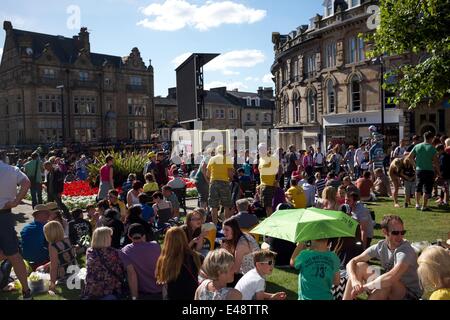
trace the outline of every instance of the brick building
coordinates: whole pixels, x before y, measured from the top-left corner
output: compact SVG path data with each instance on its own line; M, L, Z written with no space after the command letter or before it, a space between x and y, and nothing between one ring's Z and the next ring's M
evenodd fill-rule
M6 36L0 68L0 145L43 144L62 142L63 138L68 142L144 141L149 140L152 127L154 84L153 67L145 65L137 48L133 48L128 56L122 57L93 53L90 49L89 33L86 28L81 28L79 34L70 38L14 29L10 21L4 21Z

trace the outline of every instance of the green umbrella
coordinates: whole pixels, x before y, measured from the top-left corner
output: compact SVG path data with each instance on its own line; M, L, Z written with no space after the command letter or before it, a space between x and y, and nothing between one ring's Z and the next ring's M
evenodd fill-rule
M340 211L335 211L313 208L306 209L297 209L281 210L277 211L254 228L251 233L260 234L290 241L296 243L311 240L340 237L354 237L358 222L351 217Z

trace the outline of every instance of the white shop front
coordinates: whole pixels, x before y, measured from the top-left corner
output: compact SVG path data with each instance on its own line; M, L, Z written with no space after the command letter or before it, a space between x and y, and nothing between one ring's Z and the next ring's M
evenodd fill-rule
M366 112L355 112L343 114L327 115L323 115L323 142L326 147L331 140L334 143L344 143L347 145L358 145L370 137L369 126L374 125L381 131L381 111L368 111ZM398 145L400 140L404 137L405 126L403 114L403 110L399 109L386 109L384 116L384 124L385 146L389 145L393 141Z

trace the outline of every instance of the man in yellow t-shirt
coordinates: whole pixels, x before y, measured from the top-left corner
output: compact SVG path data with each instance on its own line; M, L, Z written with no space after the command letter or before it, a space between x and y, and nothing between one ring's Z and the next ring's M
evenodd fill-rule
M295 207L293 208L306 208L307 204L306 197L303 188L300 186L298 186L298 182L296 179L292 179L294 180L291 180L291 186L287 191L285 194L290 203Z
M225 219L228 219L231 215L232 202L231 197L231 191L229 183L233 176L234 172L233 162L232 162L230 157L226 156L226 152L223 145L219 145L216 150L216 155L209 160L207 167L207 179L210 183L208 203L212 210L212 217L213 223L217 225L218 221L218 213L219 205L223 205L224 209Z
M272 201L276 187L277 177L279 169L279 160L275 156L267 154L267 147L265 143L261 143L258 147L259 155L260 155L258 169L259 169L261 185L260 183L260 195L261 201L266 211L267 216L271 215L273 211L272 205Z

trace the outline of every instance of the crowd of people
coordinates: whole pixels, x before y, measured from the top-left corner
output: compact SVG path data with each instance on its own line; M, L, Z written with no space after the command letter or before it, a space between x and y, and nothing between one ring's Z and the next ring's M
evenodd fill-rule
M67 267L78 263L85 256L86 274L81 298L107 300L124 298L154 300L242 300L286 299L286 292L266 292L265 280L275 266L290 266L299 271L298 298L308 300L354 299L365 291L370 299L420 299L424 290L433 292L430 299L450 299L449 250L433 245L418 257L410 243L402 238L406 232L404 223L399 215L386 215L380 224L385 239L373 245L375 218L364 202L392 196L395 208L399 207L399 189L404 189L406 208L413 205L422 212L430 211L429 202L435 196L440 206L448 206L450 177L450 139L426 132L422 144L416 135L408 148L406 139L388 152L386 164L373 156L370 143L363 143L358 147L330 144L324 153L320 147L297 151L294 145L272 152L265 143L259 144L257 152L228 153L224 146L206 150L202 154L185 157L196 159L195 164L185 160L183 154L170 157L161 150L150 151L143 172L130 172L119 193L116 188L113 156L108 155L99 171L99 190L96 201L87 207L85 212L80 208L69 211L61 199L68 173L67 166L75 169L69 180L84 180L88 177L87 165L95 160L80 154L70 166L53 154L45 156L34 151L25 163L18 161L15 167L7 164L6 153L0 152L0 259L12 266L21 284L24 299L31 298L25 261L32 269L50 273L49 293L54 294L57 285L63 284L68 275ZM260 238L250 231L264 217L270 217L274 211L310 207L343 211L359 223L354 238L320 239L297 244L270 237ZM20 243L15 231L12 211L22 200L29 190L31 194L34 221L24 227L20 235ZM195 181L198 193L198 207L191 211L186 210L186 177ZM367 263L374 258L381 260L381 269L374 278L373 266ZM47 203L43 205L42 188L47 192ZM7 283L0 282L1 287L7 287Z

